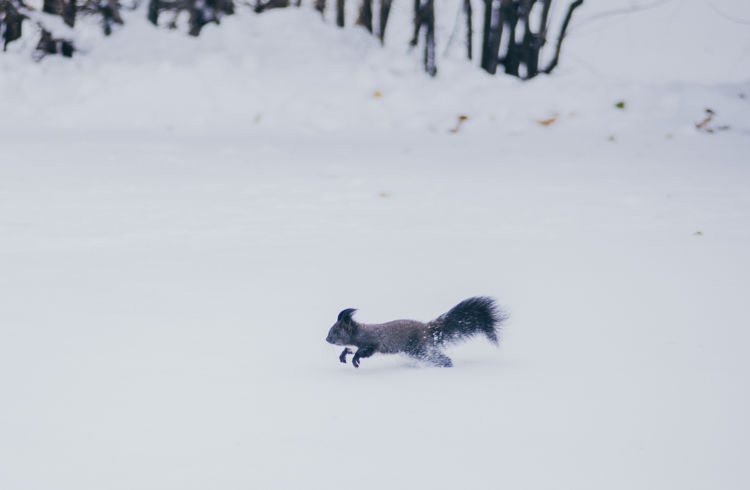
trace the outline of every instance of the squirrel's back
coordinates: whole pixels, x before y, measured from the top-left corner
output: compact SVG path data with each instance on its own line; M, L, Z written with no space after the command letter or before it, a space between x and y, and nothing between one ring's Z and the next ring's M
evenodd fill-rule
M377 341L379 346L378 351L382 353L393 353L404 352L407 346L415 343L423 343L429 338L428 325L414 320L396 320L382 324L368 325L363 325L366 329L370 331Z

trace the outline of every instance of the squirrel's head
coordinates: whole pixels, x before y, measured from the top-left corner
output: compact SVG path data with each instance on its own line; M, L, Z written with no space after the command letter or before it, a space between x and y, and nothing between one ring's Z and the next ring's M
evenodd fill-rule
M357 323L352 319L352 315L357 309L344 309L339 315L336 322L329 331L326 341L335 345L351 345L352 338L358 329Z

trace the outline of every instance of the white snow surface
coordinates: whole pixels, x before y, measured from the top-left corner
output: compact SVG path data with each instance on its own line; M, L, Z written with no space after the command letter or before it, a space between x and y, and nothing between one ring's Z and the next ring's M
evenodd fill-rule
M587 2L575 16L558 72L529 82L486 75L462 59L460 42L444 53L458 2L441 3L439 77L431 80L420 71L421 51L407 51L410 3L398 3L385 47L357 28L337 29L307 8L228 17L195 40L181 32L153 29L138 11L127 16L128 26L100 44L95 24L78 34L83 51L77 58L30 62L31 33L0 55L0 490L14 490L369 489L747 489L750 444L748 376L750 241L750 34L747 1ZM370 324L404 317L427 321L474 294L494 296L510 315L498 349L479 338L449 349L453 369L432 368L400 356L373 356L357 370L337 362L340 349L323 342L340 309L359 308L355 318ZM713 110L712 135L695 127ZM618 15L596 16L641 5L654 7ZM469 118L452 134L460 115Z

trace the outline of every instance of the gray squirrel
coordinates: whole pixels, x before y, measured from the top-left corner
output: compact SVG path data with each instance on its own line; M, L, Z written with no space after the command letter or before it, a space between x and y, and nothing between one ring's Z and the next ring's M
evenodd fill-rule
M507 317L497 306L494 300L488 297L474 297L463 301L446 313L427 323L411 320L397 320L380 324L362 324L355 321L352 316L356 309L346 309L340 312L336 322L331 328L325 340L329 343L345 347L339 357L340 361L345 364L347 355L353 353L349 346L358 347L352 359L352 366L359 368L360 359L369 357L376 353L388 354L403 353L413 358L429 362L440 367L452 367L452 360L441 351L446 344L462 341L477 334L484 334L493 344L497 345L500 326Z

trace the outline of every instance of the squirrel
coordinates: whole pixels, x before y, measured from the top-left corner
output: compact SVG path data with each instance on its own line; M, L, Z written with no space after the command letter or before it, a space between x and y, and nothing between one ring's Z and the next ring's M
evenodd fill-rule
M325 340L329 343L345 347L339 357L340 362L346 364L346 356L353 353L349 346L358 347L352 359L352 365L357 369L360 364L360 359L369 357L376 353L387 354L404 353L413 358L431 363L441 367L452 367L452 360L441 351L446 344L462 341L477 334L484 334L492 344L498 345L498 334L501 324L507 319L507 315L500 310L493 299L488 297L474 297L463 301L446 313L427 323L411 320L397 320L380 324L362 324L355 321L352 316L356 309L349 308L340 312L336 322L331 328Z

